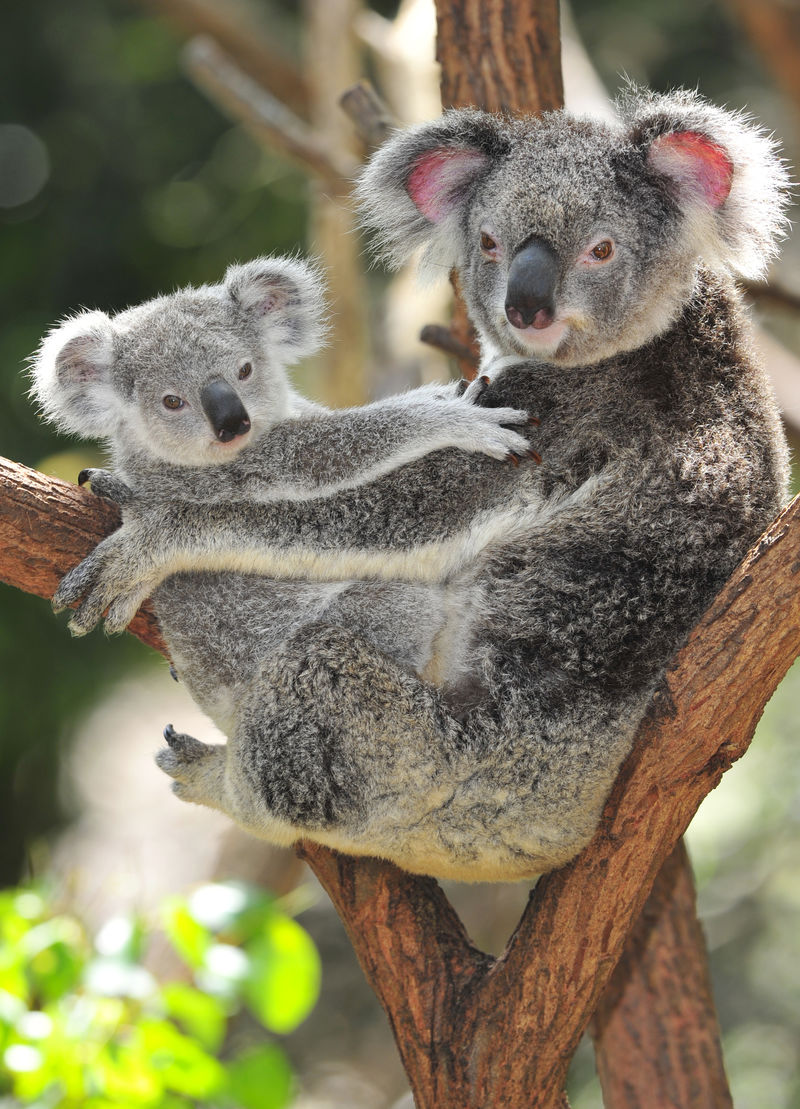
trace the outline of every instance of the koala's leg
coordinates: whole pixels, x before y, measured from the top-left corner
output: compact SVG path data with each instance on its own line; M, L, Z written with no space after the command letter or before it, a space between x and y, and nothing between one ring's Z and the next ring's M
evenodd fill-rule
M238 724L230 740L229 785L252 811L230 813L239 823L248 824L255 833L266 836L274 819L295 829L294 838L308 837L362 853L387 855L387 844L375 831L385 818L401 836L409 816L391 803L388 795L407 794L417 798L428 797L431 777L441 777L446 761L446 739L432 742L435 721L427 719L417 692L421 685L418 678L351 630L317 622L301 628L264 664L240 710ZM260 814L252 812L253 798L259 799ZM260 820L267 821L267 830L258 826Z
M237 726L229 744L228 779L229 815L258 836L276 840L275 827L292 828L292 839L308 838L350 853L388 858L409 871L465 880L510 880L534 875L568 861L590 838L619 764L630 744L631 728L614 719L608 727L601 725L593 708L574 707L568 727L537 708L535 692L528 698L497 687L484 708L461 718L452 713L441 690L427 683L348 628L314 622L299 630L265 663L242 704Z

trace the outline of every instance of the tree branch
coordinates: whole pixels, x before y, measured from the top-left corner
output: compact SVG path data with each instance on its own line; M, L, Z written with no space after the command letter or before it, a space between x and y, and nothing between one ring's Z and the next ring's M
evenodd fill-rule
M229 3L220 4L218 0L139 0L142 4L188 33L192 36L208 36L251 78L301 116L306 116L309 100L308 89L298 67L287 61L271 45L266 34Z
M346 858L318 845L306 844L301 849L336 904L361 962L389 1015L420 1109L485 1109L489 1106L563 1106L563 1084L569 1059L620 957L626 937L659 870L704 797L747 746L763 707L800 648L800 498L796 498L745 560L707 612L671 666L614 789L593 842L573 863L541 880L505 953L497 961L474 949L444 895L432 880L413 877L384 862ZM30 592L48 596L61 574L117 524L116 509L81 490L4 460L0 464L0 578ZM134 633L145 639L149 627L138 623Z
M732 1103L719 1047L719 1033L705 954L705 942L696 913L696 899L691 867L682 839L664 863L591 1022L605 1109L663 1109L664 1105L688 1109L731 1109Z
M370 153L378 148L398 125L389 108L378 95L372 85L367 80L361 80L355 84L348 87L339 97L339 105L354 125L357 133Z
M442 68L442 103L445 108L472 105L491 111L536 113L560 108L563 104L558 0L541 0L537 3L509 3L499 0L437 0L437 58Z
M360 163L345 151L332 147L325 138L242 70L210 38L198 37L190 41L184 52L185 66L191 78L221 110L235 120L244 124L260 141L265 142L309 172L323 179L329 189L340 195L348 192Z

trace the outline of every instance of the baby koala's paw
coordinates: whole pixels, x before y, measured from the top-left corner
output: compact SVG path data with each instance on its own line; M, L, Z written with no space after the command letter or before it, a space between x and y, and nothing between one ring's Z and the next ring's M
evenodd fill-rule
M134 496L133 491L126 483L109 471L97 468L88 468L80 471L78 479L79 486L90 482L92 492L96 495L116 502L120 504L127 504Z
M481 405L478 401L488 384L488 379L479 379L468 386L461 399L452 401L458 425L458 445L461 449L489 455L500 460L510 461L517 466L522 459L541 460L537 452L531 449L529 441L524 433L537 421L524 410L507 407L491 407Z
M163 734L168 746L157 753L155 759L158 766L174 780L172 788L174 793L184 801L197 803L216 808L224 808L224 794L226 745L207 745L188 735L176 732L171 724L164 729Z
M488 376L481 375L468 384L461 395L464 402L486 418L487 429L494 429L495 435L489 430L491 448L484 451L494 457L501 458L518 467L521 460L529 459L541 464L541 455L531 447L529 441L520 431L539 425L539 419L526 411L507 407L483 406L482 398L491 383ZM502 455L496 448L499 441L506 448ZM498 437L497 432L504 433Z

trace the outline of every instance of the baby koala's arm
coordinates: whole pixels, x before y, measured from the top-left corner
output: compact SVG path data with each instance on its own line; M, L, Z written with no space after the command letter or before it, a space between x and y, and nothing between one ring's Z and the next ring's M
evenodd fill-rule
M369 482L437 450L454 447L466 452L485 454L496 459L518 462L520 458L533 456L526 438L521 433L531 421L527 412L511 408L487 408L474 404L477 395L473 389L462 397L456 396L455 387L427 386L402 395L388 398L362 407L321 413L283 421L257 444L252 453L242 458L240 468L244 500L289 500L325 496Z
M475 404L485 386L479 380L460 396L457 384L427 386L361 407L333 411L310 405L271 428L229 462L207 467L167 467L155 460L138 457L131 468L137 492L149 498L201 503L282 501L324 497L368 483L437 450L453 447L516 463L522 458L537 458L522 433L532 420L525 411L508 407L490 408ZM89 475L98 494L120 499L108 486L108 479L95 470Z
M56 610L82 601L69 626L77 635L90 631L108 607L107 631L124 630L145 598L169 575L181 570L214 569L261 573L276 577L339 581L358 577L441 581L475 555L479 546L506 535L518 515L520 481L530 490L531 470L500 465L486 456L450 450L427 456L376 481L324 497L267 503L230 503L223 497L209 503L161 499L129 493L122 501L123 524L62 580L53 600ZM96 492L115 494L101 483Z

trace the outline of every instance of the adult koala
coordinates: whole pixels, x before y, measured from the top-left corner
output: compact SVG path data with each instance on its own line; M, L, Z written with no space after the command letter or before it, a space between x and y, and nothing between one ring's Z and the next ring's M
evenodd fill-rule
M261 835L283 840L304 836L354 853L382 855L413 871L467 879L512 879L561 865L587 842L664 665L745 552L780 507L786 491L787 457L774 399L756 358L732 275L761 273L784 225L787 178L769 140L740 117L683 92L662 96L631 92L620 104L621 121L613 126L556 112L537 119L505 119L467 109L395 136L377 154L358 187L365 216L395 262L424 245L427 272L456 268L494 380L481 403L536 411L542 422L532 441L544 463L517 470L455 451L437 452L361 488L301 503L197 506L140 500L125 507L125 523L59 587L57 604L84 599L76 620L85 629L111 604L107 625L119 630L165 573L201 566L292 576L304 551L313 577L423 580L448 615L424 678L410 671L344 627L316 623L289 637L263 667L242 728L224 751L175 735L163 764L187 796L222 808Z

